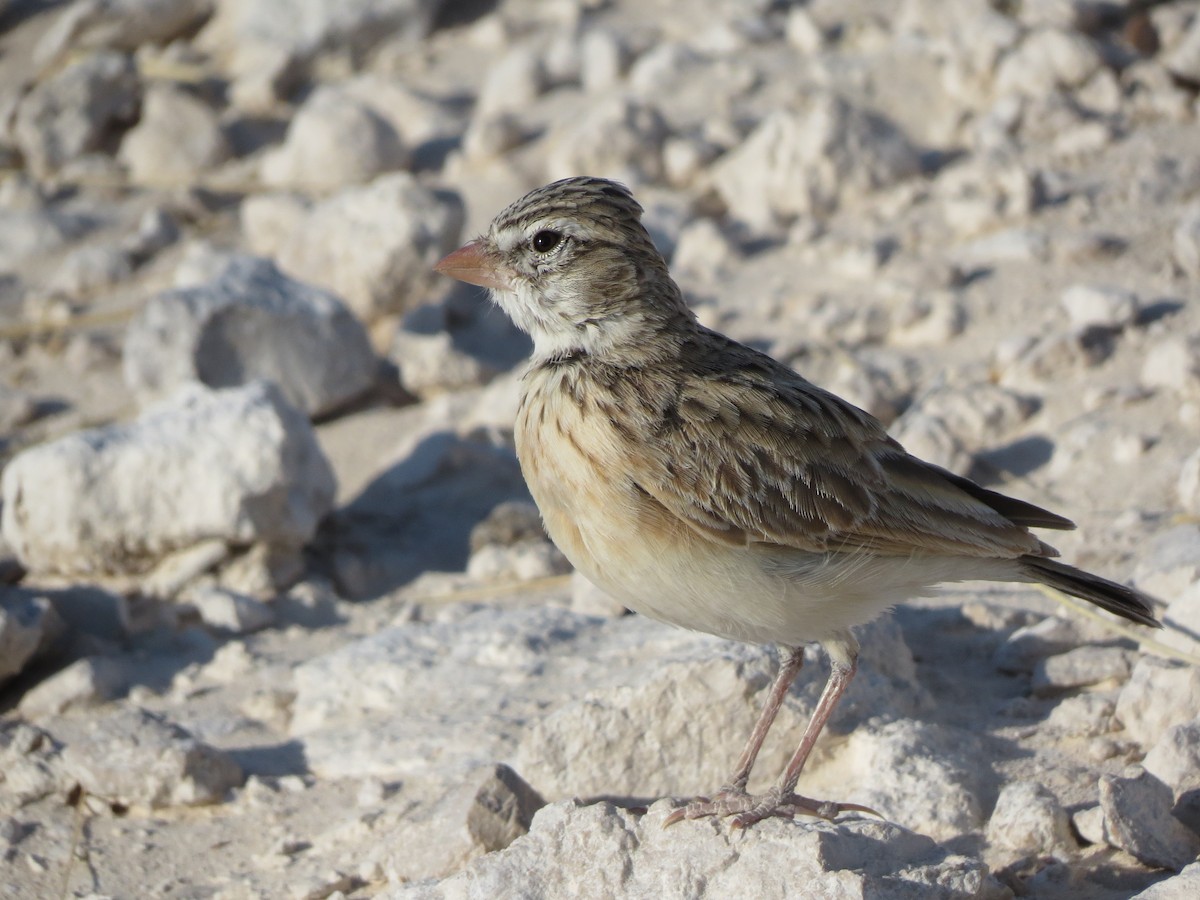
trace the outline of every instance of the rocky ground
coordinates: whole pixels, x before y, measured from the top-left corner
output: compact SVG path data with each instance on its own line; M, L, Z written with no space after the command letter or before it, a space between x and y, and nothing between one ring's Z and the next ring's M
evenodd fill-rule
M768 1L75 0L0 3L0 580L0 897L888 897L1191 898L1200 892L1200 2ZM868 805L886 816L766 822L740 833L713 821L660 825L683 798L715 789L731 767L774 669L774 654L632 617L575 575L543 535L513 456L511 430L526 340L476 291L433 276L429 267L531 186L581 172L624 179L701 320L769 352L881 417L913 452L1077 519L1080 529L1054 538L1066 558L1159 596L1166 630L1120 629L1026 587L962 585L865 628L862 669L800 783L807 794ZM814 651L759 761L755 782L768 785L793 748L826 674Z

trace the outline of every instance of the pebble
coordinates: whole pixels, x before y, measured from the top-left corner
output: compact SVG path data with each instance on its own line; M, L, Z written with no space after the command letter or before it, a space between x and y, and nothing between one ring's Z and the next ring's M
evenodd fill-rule
M1002 788L987 826L987 840L993 845L1021 853L1042 855L1068 852L1076 845L1069 831L1068 817L1057 797L1043 785L1034 781L1013 781Z
M345 186L364 183L384 172L403 167L408 158L400 137L389 122L345 89L321 85L308 97L292 118L283 144L269 152L262 160L261 173L264 183L272 187L321 192L332 191Z
M485 361L458 348L452 335L444 330L428 333L420 333L400 328L394 334L388 356L397 368L400 385L409 393L421 399L427 399L445 393L483 385L496 374L496 370Z
M164 84L151 84L143 97L139 122L123 137L118 156L136 183L163 186L188 185L197 179L200 174L225 162L233 153L214 109L195 95L178 87Z
M398 883L424 878L444 877L458 871L474 858L506 848L528 831L536 813L547 801L508 765L493 764L478 767L456 777L448 784L434 785L432 790L425 788L426 796L418 800L411 798L412 787L406 786L407 801L415 807L398 822L386 839L391 849L382 867L391 882Z
M1066 289L1059 300L1067 314L1071 325L1076 328L1098 327L1112 329L1121 329L1133 323L1137 316L1140 306L1138 297L1134 292L1110 285L1076 284Z
M130 706L89 720L82 735L63 749L63 765L69 776L88 792L113 804L147 806L153 809L182 805L189 806L213 804L222 801L229 790L240 785L245 780L241 769L227 754L194 738L187 730L163 716Z
M194 586L184 592L179 600L196 610L204 624L216 630L233 634L248 634L268 627L275 622L275 613L271 606L251 596L213 585Z

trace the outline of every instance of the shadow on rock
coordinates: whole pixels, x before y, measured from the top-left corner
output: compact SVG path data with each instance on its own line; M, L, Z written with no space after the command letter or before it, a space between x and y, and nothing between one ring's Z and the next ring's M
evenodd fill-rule
M327 519L318 538L318 550L327 562L343 596L361 599L378 596L405 584L426 570L462 571L468 562L470 530L500 502L529 498L514 452L506 446L499 446L482 433L463 437L442 431L423 440L408 457L381 473L352 501Z

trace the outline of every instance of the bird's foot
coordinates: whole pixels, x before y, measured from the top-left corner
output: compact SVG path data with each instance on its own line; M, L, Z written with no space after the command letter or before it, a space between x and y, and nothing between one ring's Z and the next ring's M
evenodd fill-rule
M714 798L698 797L683 807L672 812L664 821L664 828L685 819L732 816L731 828L744 828L768 818L775 817L791 819L798 815L807 815L831 821L844 812L862 812L884 818L878 812L860 804L816 800L793 793L785 793L776 786L761 795L750 795L743 789L724 787Z

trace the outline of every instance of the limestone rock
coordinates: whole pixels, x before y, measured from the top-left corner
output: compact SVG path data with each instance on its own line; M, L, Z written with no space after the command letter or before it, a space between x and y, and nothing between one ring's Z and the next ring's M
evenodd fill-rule
M835 824L809 820L790 822L771 819L739 833L713 821L684 822L664 830L661 824L674 807L670 801L656 802L643 817L605 803L583 806L579 800L552 804L535 815L530 833L514 842L505 853L487 855L443 882L394 885L380 896L388 900L502 896L518 883L531 895L592 898L700 895L731 896L744 894L751 884L756 897L773 900L795 896L798 884L814 900L877 896L935 898L973 897L996 900L1006 894L977 861L951 855L927 838L888 823L861 820ZM873 852L863 855L862 847L870 846Z
M369 322L386 312L399 312L416 305L434 281L433 264L458 246L465 213L457 196L426 189L406 172L384 175L365 185L344 190L314 205L296 226L280 250L279 261L284 270L297 277L325 287L340 295L360 318Z
M22 452L3 472L3 533L28 568L43 573L141 572L167 553L216 537L237 545L261 542L297 547L309 540L334 499L334 477L305 416L284 401L277 388L258 381L242 388L216 392L197 386L184 389L170 401L146 410L136 422L82 432Z
M312 417L327 413L360 395L375 382L376 363L365 329L337 297L323 290L285 276L269 260L239 256L227 261L219 277L199 286L157 294L143 307L127 331L124 355L125 381L143 404L166 396L184 384L198 382L216 388L239 386L260 378L275 382L286 399Z
M1144 656L1136 664L1129 682L1121 691L1116 710L1116 715L1131 736L1147 749L1158 742L1169 727L1200 716L1200 668L1168 662L1154 657Z
M342 89L321 85L304 103L291 121L284 143L266 156L262 163L262 178L266 184L277 187L322 191L365 182L386 171L404 166L407 157L399 137L390 124L369 107Z
M1148 865L1178 871L1195 860L1200 853L1200 838L1171 815L1173 800L1171 789L1141 767L1133 767L1122 776L1106 775L1100 779L1100 804L1104 811L1106 839L1114 846L1121 848Z
M987 827L987 835L990 843L1023 853L1043 854L1060 853L1073 847L1074 843L1069 831L1067 815L1057 797L1042 784L1030 780L1007 783L1002 789Z

